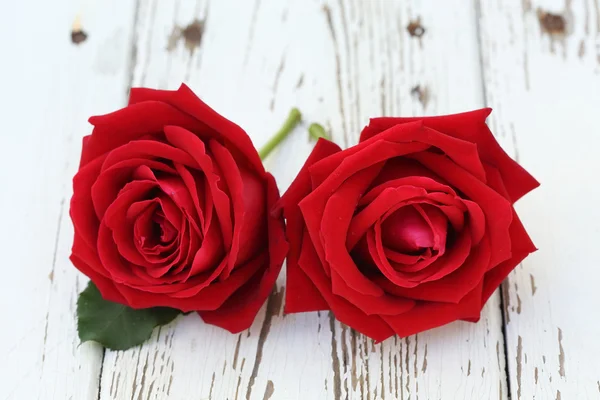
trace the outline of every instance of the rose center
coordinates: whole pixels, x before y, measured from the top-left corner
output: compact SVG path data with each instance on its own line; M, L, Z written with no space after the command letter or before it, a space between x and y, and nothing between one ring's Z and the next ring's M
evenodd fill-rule
M152 219L153 225L153 236L159 238L160 242L164 244L172 241L177 235L177 231L169 221L165 217L163 212L159 210L154 215Z
M435 243L434 239L434 235L429 224L417 210L412 206L407 206L399 209L387 217L382 223L382 239L384 246L401 253L408 254L418 255L433 247Z
M135 226L135 234L137 241L138 248L143 252L149 254L159 254L164 246L171 244L177 237L178 231L165 216L163 211L159 208L150 208L137 219Z

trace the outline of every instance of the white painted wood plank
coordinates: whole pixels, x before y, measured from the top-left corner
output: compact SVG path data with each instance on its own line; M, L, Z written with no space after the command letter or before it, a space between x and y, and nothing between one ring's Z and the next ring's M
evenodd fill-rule
M346 127L350 143L355 143L361 128L369 116L441 114L464 111L481 107L484 101L477 40L475 10L472 3L462 1L366 2L357 0L353 2L338 2L330 6L340 54L341 74ZM504 371L503 342L499 309L499 297L494 295L484 311L480 323L476 325L461 322L404 339L394 339L375 346L342 327L340 337L340 358L349 360L341 369L342 399L348 391L351 398L421 398L434 399L463 398L507 398ZM410 23L418 34L418 20L425 31L421 38L411 36L406 30Z
M79 346L74 309L78 292L84 287L85 279L68 261L72 237L72 228L67 214L71 188L71 179L78 166L81 138L91 130L86 118L95 113L105 113L121 105L125 100L133 17L133 1L115 0L92 2L58 0L46 2L31 1L3 2L0 8L0 36L3 62L0 68L1 105L3 120L0 166L2 225L0 240L2 251L2 278L0 282L0 300L3 324L0 333L0 399L69 399L96 400L102 356L101 346L90 343ZM72 26L78 15L88 38L77 46L70 39Z
M451 113L476 108L484 104L474 6L462 1L354 1L350 2L289 0L166 2L155 0L141 3L137 28L137 61L134 71L134 84L173 89L184 81L212 106L245 128L257 146L265 142L294 105L304 111L304 128L312 121L322 122L333 131L334 139L343 146L353 144L370 116ZM278 281L277 290L249 330L237 336L204 324L193 314L155 332L151 340L141 348L120 352L107 351L101 381L101 399L141 398L146 399L310 399L507 398L504 371L503 343L498 295L492 297L479 324L460 323L402 340L394 338L379 345L334 321L326 312L281 316L285 282L283 274ZM275 174L282 191L287 188L312 147L305 132L297 130L267 162L267 168ZM192 25L196 18L206 24L199 46L188 40L170 40L172 31ZM426 31L421 39L411 37L405 27L419 16ZM425 95L419 100L417 85Z
M312 6L317 12L296 3L296 10L288 10L289 4L273 2L260 7L252 2L225 1L169 4L157 1L141 4L137 35L138 59L134 75L134 84L165 88L175 88L184 80L210 105L245 128L257 145L264 143L285 118L291 107L298 106L305 110L316 101L306 91L296 90L296 86L314 88L322 84L321 90L335 92L334 75L329 83L318 79L331 64L314 63L315 74L310 68L299 69L310 61L308 52L284 51L292 48L289 37L293 37L299 48L303 45L297 34L305 30L304 23L318 25L324 22L318 5ZM334 380L331 365L331 336L328 316L313 314L282 317L283 280L281 276L278 287L279 292L261 312L249 331L236 336L204 323L195 315L189 315L162 329L143 348L120 352L107 352L102 377L102 399L138 398L149 399L179 399L198 398L207 399L261 398L274 389L273 398L299 398L303 392L309 398L326 398L325 379ZM275 172L280 183L287 186L311 149L305 134L299 130L267 163L268 169ZM184 37L168 50L169 40L175 26L184 29L196 20L206 20L206 27L200 47L189 50ZM287 347L276 352L268 345L276 338ZM308 19L293 17L292 12L308 15ZM282 157L288 158L291 164L284 170ZM326 111L314 118L324 118Z
M516 2L481 1L481 36L488 104L495 109L492 121L501 141L541 183L541 187L522 200L516 207L539 250L511 274L506 285L507 343L511 392L514 399L600 399L600 341L600 326L596 318L600 304L598 289L600 256L595 250L598 237L600 191L596 185L600 162L596 151L600 145L598 110L600 103L600 4L593 0L567 1L537 0Z

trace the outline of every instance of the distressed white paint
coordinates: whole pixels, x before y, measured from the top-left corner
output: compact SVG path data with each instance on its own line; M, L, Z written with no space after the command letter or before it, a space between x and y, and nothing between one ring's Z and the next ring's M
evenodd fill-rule
M540 188L522 200L517 208L539 251L526 260L510 277L506 286L508 305L507 345L511 388L514 399L600 399L600 325L597 318L600 301L598 288L600 257L597 251L600 194L597 183L600 164L598 156L600 123L598 112L600 105L600 6L597 0L563 1L539 0L518 2L481 1L481 33L487 101L494 108L493 125L503 143L542 184ZM567 23L565 35L550 36L541 29L538 12L550 12L564 17Z
M33 1L3 2L0 8L0 30L2 61L0 78L2 119L0 167L2 224L0 239L2 253L0 291L3 324L0 333L0 399L96 399L103 351L100 346L90 343L78 346L74 308L78 292L84 287L86 279L73 268L68 259L72 238L72 228L67 214L71 188L71 179L78 166L81 137L91 129L86 121L91 114L107 112L123 104L126 96L134 5L133 1L112 0L100 2L58 1ZM90 36L78 46L71 42L70 32L77 15L81 16L82 27Z

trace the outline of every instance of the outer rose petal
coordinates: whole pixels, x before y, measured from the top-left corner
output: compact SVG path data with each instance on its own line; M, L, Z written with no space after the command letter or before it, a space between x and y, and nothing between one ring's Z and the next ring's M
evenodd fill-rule
M393 126L400 124L412 123L419 120L426 126L457 138L477 144L482 160L494 165L499 169L506 184L508 193L513 203L540 184L517 163L508 156L498 143L485 123L486 118L491 112L490 107L474 111L444 116L428 117L398 118L383 117L371 119L369 124L361 133L360 142L368 140Z
M490 266L493 268L485 275L483 293L484 303L490 297L495 290L514 268L528 255L537 250L530 238L513 208L513 217L511 225L509 228L509 234L511 238L511 245L512 257L496 266ZM500 194L504 196L508 195L507 190L501 177L498 170L490 166L486 165L486 173L489 178L489 185Z
M286 275L285 312L290 313L325 310L330 308L314 284L298 265L303 240L311 240L304 232L304 223L298 202L310 192L311 186L308 168L316 162L326 157L341 151L339 147L332 142L320 138L313 150L293 182L274 208L273 213L278 214L282 208L287 221L286 234L290 247L287 257Z
M511 237L511 243L512 257L497 266L486 273L484 280L483 294L484 302L489 298L494 291L515 267L529 255L537 250L523 226L516 213L513 213L513 221L509 229Z
M155 101L149 101L129 106L109 114L92 117L88 120L94 127L92 135L86 140L82 152L80 167L111 150L115 149L129 142L140 138L151 133L161 132L164 126L170 125L182 127L191 131L200 132L204 129L204 124L168 104Z
M273 216L267 213L269 238L268 249L270 259L267 268L263 268L265 272L257 275L238 291L231 296L221 307L213 311L198 312L205 322L219 326L233 333L237 333L250 327L259 310L273 289L288 250L288 245L285 238L283 218ZM279 199L279 194L275 180L271 174L267 173L267 210L271 209Z
M304 241L301 253L299 264L302 269L313 282L323 297L327 302L332 312L338 320L374 339L378 342L386 339L394 334L386 322L379 315L367 315L351 303L341 297L334 295L331 290L331 282L324 272L313 245L308 241Z
M457 304L429 302L422 302L417 305L408 312L395 316L383 316L383 318L390 326L398 336L405 337L461 319L478 319L482 306L481 295L482 285L481 283L475 288Z
M193 278L184 283L161 286L140 286L132 287L122 284L114 284L127 301L123 302L133 308L145 308L157 306L171 307L186 312L206 310L215 310L222 306L232 295L251 280L261 275L259 270L263 269L268 259L268 255L261 255L235 271L228 279L222 282L216 281L202 290L185 297L174 297L173 293L181 294L185 290L191 291L198 282ZM251 297L252 293L247 296Z
M70 204L70 216L73 222L76 234L80 234L83 240L91 247L95 247L98 234L99 222L96 215L91 195L91 189L100 172L104 157L100 157L79 170L73 179L73 194Z
M130 93L129 106L150 101L158 101L166 103L176 108L182 112L202 122L203 127L200 131L211 137L226 139L227 143L226 147L235 147L244 156L257 172L264 173L265 170L256 150L247 134L237 125L225 118L215 111L196 96L187 85L182 84L177 91L158 90L145 88L133 88Z
M90 268L87 264L76 255L71 254L70 259L74 266L81 272L90 278L98 288L104 300L106 300L123 304L126 304L126 300L115 287L114 283L109 279L97 273L94 269Z
M348 252L346 245L346 239L349 225L361 192L365 190L379 171L382 165L374 165L357 173L345 181L329 198L321 216L321 221L318 232L311 232L307 225L309 232L314 242L314 237L321 237L321 243L324 249L326 260L331 270L332 279L336 270L338 277L342 278L347 286L358 293L370 296L383 296L383 291L360 271ZM339 294L336 290L336 280L333 280L333 292ZM306 221L308 211L301 206Z
M423 151L430 147L426 144L414 142L404 143L398 141L398 137L404 135L406 131L418 133L423 131L421 124L408 124L398 128L394 127L371 141L367 141L324 159L312 166L309 170L313 187L317 190L328 192L338 187L345 179L358 171L380 162L404 155Z

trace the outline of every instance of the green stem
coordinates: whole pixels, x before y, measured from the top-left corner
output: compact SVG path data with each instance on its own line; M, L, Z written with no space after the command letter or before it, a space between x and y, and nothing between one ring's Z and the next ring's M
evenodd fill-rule
M320 138L324 138L325 139L330 140L330 136L325 130L322 125L321 125L317 123L312 123L309 127L308 129L310 137L316 140Z
M280 129L259 151L259 156L263 161L277 146L296 126L300 122L301 118L301 113L297 108L293 108L290 112L286 120L283 125Z

